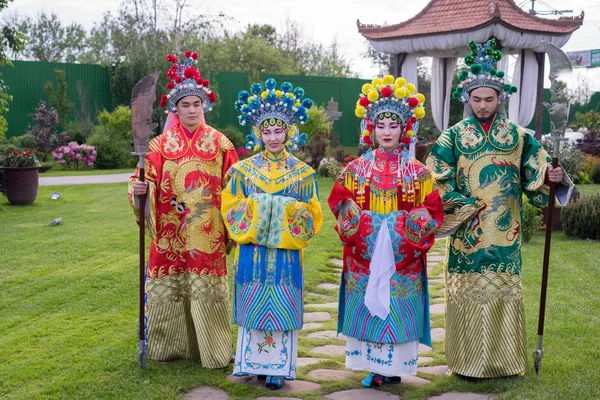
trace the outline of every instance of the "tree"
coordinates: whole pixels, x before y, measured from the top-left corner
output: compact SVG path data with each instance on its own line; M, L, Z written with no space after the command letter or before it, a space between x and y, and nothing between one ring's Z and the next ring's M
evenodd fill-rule
M43 11L38 13L35 20L29 17L23 18L18 24L19 29L27 36L28 40L24 50L24 57L31 59L50 62L67 62L72 63L78 61L79 57L84 53L85 47L86 32L82 25L75 23L64 26L55 13L48 14Z
M23 50L25 42L25 36L17 29L6 24L1 28L0 53L0 66L11 64L6 53L18 53ZM8 88L5 84L0 73L0 139L5 136L5 135L8 130L8 125L5 117L4 116L9 110L9 104L13 98L8 92ZM13 0L0 0L0 12L8 7L9 3Z
M379 75L383 76L391 72L392 61L391 54L376 51L371 44L367 41L365 41L365 47L361 55L365 58L369 59L373 65L378 67L379 71Z
M52 108L55 109L58 115L58 123L64 128L66 126L66 122L73 105L67 95L67 84L65 78L65 70L54 70L57 83L57 89L55 90L51 81L45 83L44 90L48 96L49 102Z

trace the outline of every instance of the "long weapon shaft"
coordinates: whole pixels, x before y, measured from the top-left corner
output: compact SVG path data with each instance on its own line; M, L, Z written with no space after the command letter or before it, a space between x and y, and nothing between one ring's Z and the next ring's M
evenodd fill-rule
M549 200L547 209L546 228L546 236L545 241L543 265L541 289L540 306L539 313L538 328L537 349L534 353L534 361L536 373L539 373L539 369L541 368L541 359L543 355L542 349L545 317L546 301L548 281L551 241L553 217L553 213L555 202L556 183L551 182L550 185ZM552 165L554 169L558 166L558 160L555 154L552 160ZM558 146L557 142L554 146Z
M139 266L139 321L138 350L139 365L143 370L145 367L147 354L146 351L146 335L145 312L145 278L146 274L145 259L145 217L147 193L145 193L139 196L139 210L140 214L139 219L139 257L140 261ZM139 154L139 180L144 183L145 180L145 159L143 154Z

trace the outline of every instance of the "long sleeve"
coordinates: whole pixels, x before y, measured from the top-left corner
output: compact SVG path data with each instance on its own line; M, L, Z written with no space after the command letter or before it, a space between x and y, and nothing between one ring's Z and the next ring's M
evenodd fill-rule
M359 237L359 228L361 223L361 219L364 215L363 212L354 200L353 195L350 190L340 183L340 179L343 183L343 178L340 178L335 183L328 199L328 203L337 221L335 229L343 243L348 244L354 243Z
M273 196L265 193L254 193L246 197L244 187L244 177L240 172L233 167L231 177L222 194L222 199L221 212L230 238L239 244L246 244L251 243L266 246L269 234L269 226L271 222L271 212Z
M285 196L280 196L276 195L272 196L271 213L271 221L267 243L267 247L294 250L300 250L307 246L310 242L313 236L317 234L321 228L323 220L323 215L318 196L318 191L316 177L312 177L303 181L303 185L310 185L311 187L308 191L313 194L307 203Z
M161 167L160 152L155 151L150 154L145 156L145 179L148 183L148 191L146 197L145 219L146 223L145 233L152 238L156 238L156 208L159 183L160 185L159 173ZM128 188L128 200L133 209L136 220L139 223L140 212L139 207L139 197L135 196L133 192L133 183L139 180L140 174L140 169L138 164L134 173L129 179Z
M438 231L438 235L442 236L452 232L461 224L474 216L478 211L484 207L484 204L480 201L466 193L461 192L461 187L466 187L466 177L462 171L457 168L457 158L453 150L454 146L455 134L452 128L442 134L435 143L427 160L427 166L431 172L436 182L443 205L445 215L443 224Z

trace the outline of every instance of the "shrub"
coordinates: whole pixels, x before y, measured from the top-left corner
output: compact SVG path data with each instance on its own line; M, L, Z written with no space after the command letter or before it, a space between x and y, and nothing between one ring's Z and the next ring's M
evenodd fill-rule
M598 162L593 165L592 170L590 175L591 179L592 182L596 184L600 184L600 162Z
M348 156L345 151L342 147L339 147L335 149L333 156L339 163L341 163L345 162L346 157Z
M50 152L55 146L54 138L56 134L56 129L58 122L58 113L52 108L47 108L45 101L40 101L34 113L28 114L34 120L34 125L29 127L28 133L34 136L39 158L43 161L45 161Z
M329 121L327 120L325 112L327 110L322 106L313 106L307 113L309 117L308 121L304 124L298 126L301 132L306 133L309 139L318 134L327 133L329 128Z
M73 141L67 145L56 148L52 155L59 164L64 166L68 169L79 169L79 165L87 165L88 167L92 167L97 155L95 148L92 146L84 144L78 144L77 142Z
M563 230L567 236L577 237L583 239L600 239L600 194L597 194L585 197L578 202L574 203L569 203L562 211L562 224Z
M78 121L71 121L66 124L65 130L70 136L71 140L80 143L85 143L89 135L90 131L86 131L83 123Z
M321 161L325 156L327 148L327 132L323 133L317 133L307 141L307 145L305 147L305 151L307 154L307 158L309 158L309 164L314 170L318 170L320 165Z
M109 112L105 109L97 116L98 124L110 130L111 137L119 137L123 139L127 142L133 145L133 138L131 133L132 129L132 120L131 109L126 106L119 106L111 112Z
M318 170L318 174L323 177L330 177L334 179L340 176L342 172L344 167L338 161L332 160L324 163L320 166Z
M4 138L5 136L8 131L8 123L5 117L1 115L0 116L0 139Z
M128 161L133 158L130 154L130 145L125 140L112 130L104 126L96 126L93 130L86 144L94 147L97 153L95 162L95 166L100 169L112 169L119 168L129 165Z
M576 147L571 145L566 144L561 146L559 153L558 160L560 165L569 176L572 180L576 181L577 173L582 167L584 161L582 152ZM552 154L552 143L549 141L544 141L543 145L546 151L550 154Z
M229 124L224 128L218 130L225 135L232 143L236 149L245 148L246 142L245 135L237 126L232 124Z
M21 149L29 148L33 148L36 146L36 142L35 137L31 134L25 134L25 135L14 137L12 138L12 142L16 148Z
M525 243L529 242L534 233L543 229L542 214L541 210L535 207L525 200L523 204L522 222L521 220L522 227L521 232L522 237L522 241Z

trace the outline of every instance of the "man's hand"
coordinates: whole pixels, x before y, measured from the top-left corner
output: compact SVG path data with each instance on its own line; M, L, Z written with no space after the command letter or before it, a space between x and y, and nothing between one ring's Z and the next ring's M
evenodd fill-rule
M553 183L558 183L562 181L564 176L564 172L562 168L560 167L555 168L550 164L548 165L547 174L547 180Z
M140 195L146 194L148 189L148 182L146 181L143 182L138 180L139 181L134 182L133 186L133 190L134 194L135 195L139 196Z

